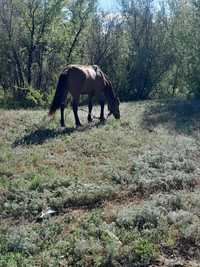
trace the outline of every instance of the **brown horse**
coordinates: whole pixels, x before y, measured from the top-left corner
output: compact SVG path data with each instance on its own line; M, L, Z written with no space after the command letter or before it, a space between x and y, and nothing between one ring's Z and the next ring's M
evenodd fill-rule
M72 102L72 106L74 114L76 126L78 127L82 125L81 124L78 115L78 107L80 95L88 95L89 97L88 110L89 108L88 118L88 122L91 122L92 120L91 114L93 105L92 102L93 97L96 96L98 100L101 107L100 118L101 122L105 120L104 115L104 111L105 99L108 103L108 109L111 115L112 113L116 119L120 119L119 101L115 94L111 83L106 74L104 74L100 68L95 65L91 66L79 65L68 65L66 69L62 72L59 78L56 91L54 98L50 107L49 114L50 116L54 114L59 107L61 110L61 126L65 127L64 118L65 99L67 95L69 91L73 99Z

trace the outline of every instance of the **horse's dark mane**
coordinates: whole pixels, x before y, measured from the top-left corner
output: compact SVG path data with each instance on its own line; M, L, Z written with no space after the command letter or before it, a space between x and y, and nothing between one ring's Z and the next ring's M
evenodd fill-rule
M107 75L102 72L104 79L106 85L104 89L105 96L106 96L109 103L113 103L113 101L116 97L116 95L113 89L113 87L112 83L109 79Z

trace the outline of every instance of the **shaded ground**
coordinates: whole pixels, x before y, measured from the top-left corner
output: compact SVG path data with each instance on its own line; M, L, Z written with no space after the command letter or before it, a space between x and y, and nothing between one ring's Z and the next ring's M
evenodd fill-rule
M83 128L75 129L71 110L66 112L66 129L59 129L59 113L54 120L50 121L46 118L47 111L15 110L1 110L0 115L0 229L0 266L137 266L196 266L200 266L200 181L199 122L200 104L196 102L149 102L121 104L122 119L118 121L110 117L104 125L95 120L90 126L86 121L86 113L80 112ZM99 114L99 109L95 107L95 114ZM53 215L47 215L50 210Z
M171 130L181 134L192 135L196 134L200 129L200 101L195 100L191 101L179 101L173 100L175 101L166 101L154 103L149 104L149 107L145 111L143 120L144 126L148 126L155 127L161 125L165 127L169 130Z

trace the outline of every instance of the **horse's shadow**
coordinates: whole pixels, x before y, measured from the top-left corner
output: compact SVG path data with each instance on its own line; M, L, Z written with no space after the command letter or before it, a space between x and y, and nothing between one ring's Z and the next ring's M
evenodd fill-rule
M61 136L66 135L70 135L75 132L84 132L88 130L93 128L98 127L105 124L106 123L102 122L99 121L94 123L88 124L78 128L71 128L73 127L68 128L60 129L62 128L55 129L41 128L33 130L21 138L16 139L12 145L12 147L22 146L29 145L40 145L44 143L45 141Z

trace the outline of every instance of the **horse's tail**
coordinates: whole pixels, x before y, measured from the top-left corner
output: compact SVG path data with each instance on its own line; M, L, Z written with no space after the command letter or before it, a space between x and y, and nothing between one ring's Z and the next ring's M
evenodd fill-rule
M54 98L50 106L49 112L49 116L55 115L54 114L58 108L60 108L61 105L64 100L64 99L67 94L67 90L68 90L67 86L68 76L68 70L64 70L61 74L58 81L56 90Z

